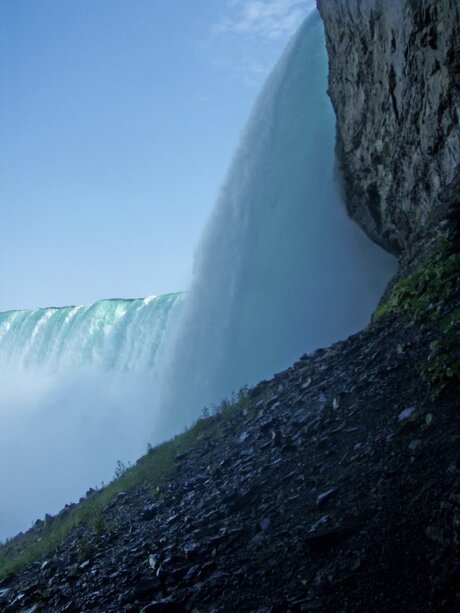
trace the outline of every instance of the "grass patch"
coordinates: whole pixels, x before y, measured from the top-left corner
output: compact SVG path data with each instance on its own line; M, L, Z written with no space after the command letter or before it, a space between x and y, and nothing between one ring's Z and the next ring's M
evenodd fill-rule
M150 487L153 496L159 496L159 487L173 475L178 465L177 456L190 449L199 446L202 441L210 437L217 438L224 436L229 424L243 410L248 406L247 388L243 388L229 401L225 401L211 410L205 409L201 418L197 419L192 427L168 441L152 448L132 466L121 471L117 462L118 476L108 485L96 491L79 503L53 517L47 516L42 528L34 528L9 540L0 546L0 581L17 572L32 562L51 553L68 538L77 527L83 524L91 528L95 534L114 531L115 527L112 522L107 522L104 511L105 507L120 493L140 487Z

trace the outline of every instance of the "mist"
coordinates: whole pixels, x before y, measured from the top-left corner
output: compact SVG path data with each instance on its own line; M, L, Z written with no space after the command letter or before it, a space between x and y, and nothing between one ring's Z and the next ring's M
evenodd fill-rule
M113 479L117 460L128 466L145 453L148 443L155 444L167 437L168 433L161 425L157 413L159 406L154 400L158 394L157 351L183 300L183 295L176 294L155 298L151 297L140 300L105 300L89 306L40 309L33 311L13 311L0 314L0 489L0 541L28 528L35 519L58 512L65 504L76 501L91 487L96 487Z
M48 513L55 514L68 503L77 501L91 487L99 487L113 479L118 459L127 467L146 452L148 443L154 444L164 440L168 434L155 419L153 398L157 390L151 375L76 369L73 373L64 373L54 376L45 371L34 371L17 379L0 377L0 481L2 494L0 498L0 541L31 527L32 522Z

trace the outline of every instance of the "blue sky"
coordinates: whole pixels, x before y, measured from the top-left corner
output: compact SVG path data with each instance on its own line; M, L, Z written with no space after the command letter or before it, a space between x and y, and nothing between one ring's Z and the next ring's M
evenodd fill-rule
M193 252L216 197L252 103L271 67L314 0L0 0L0 310L92 302L103 297L137 297L186 289L189 283Z

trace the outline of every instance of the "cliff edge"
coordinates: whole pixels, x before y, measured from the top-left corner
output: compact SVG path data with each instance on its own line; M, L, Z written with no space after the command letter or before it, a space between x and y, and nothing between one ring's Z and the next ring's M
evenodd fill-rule
M337 117L337 151L344 179L349 213L377 243L395 254L405 254L458 204L460 180L459 172L460 152L460 5L456 0L349 0L340 3L336 0L318 0L318 6L324 22L329 59L329 92Z

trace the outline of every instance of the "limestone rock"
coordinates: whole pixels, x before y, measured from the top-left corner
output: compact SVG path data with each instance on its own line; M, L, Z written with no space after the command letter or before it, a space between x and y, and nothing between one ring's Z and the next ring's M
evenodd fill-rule
M460 147L460 5L457 0L348 0L342 3L335 0L318 0L318 7L324 20L329 58L329 92L337 117L337 145L345 183L348 208L351 215L375 241L394 253L401 253L410 248L413 241L437 219L442 218L448 207L458 202Z

